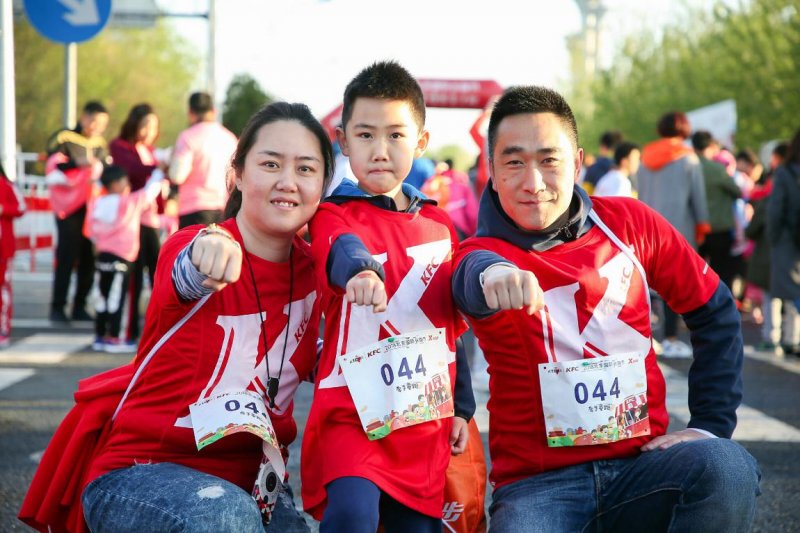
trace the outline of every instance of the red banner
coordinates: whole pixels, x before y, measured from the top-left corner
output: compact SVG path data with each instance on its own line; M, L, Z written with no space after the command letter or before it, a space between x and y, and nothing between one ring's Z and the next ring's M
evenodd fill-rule
M418 82L422 90L427 107L434 108L459 108L482 109L486 108L492 98L501 94L504 90L498 83L492 80L455 80L433 79L419 79ZM341 121L342 106L340 105L323 118L321 122L331 139L335 139L335 128L340 125Z

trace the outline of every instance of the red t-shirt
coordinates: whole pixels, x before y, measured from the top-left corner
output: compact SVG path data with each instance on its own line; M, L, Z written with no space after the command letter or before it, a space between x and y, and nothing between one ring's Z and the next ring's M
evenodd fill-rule
M248 433L230 435L198 451L196 446L189 416L189 405L199 400L225 392L248 390L264 393L267 376L258 304L246 259L240 279L212 296L155 354L135 385L115 421L107 444L92 466L87 482L108 471L144 462L174 462L226 479L248 491L252 489L262 452L260 439ZM294 393L300 381L310 373L316 363L316 345L319 323L316 285L307 243L295 238L291 274L289 263L274 263L249 255L264 312L270 376L275 377L279 372L286 337L285 355L276 404L270 415L280 443L287 445L295 439L297 430L292 416ZM202 227L194 226L174 234L162 247L157 267L154 288L136 361L137 365L175 324L196 305L197 301L183 302L175 291L171 276L176 257ZM234 218L222 223L244 247ZM290 281L292 285L291 323L286 334Z
M546 471L595 460L620 458L638 454L641 446L656 436L665 434L669 420L665 404L665 383L651 345L650 316L645 283L638 269L599 227L595 226L581 238L544 252L527 251L500 239L483 237L466 240L457 253L456 264L472 251L489 250L535 274L545 294L546 309L529 317L524 311L504 311L471 323L488 363L490 378L490 421L489 442L492 461L491 481L499 486ZM568 447L547 447L538 365L548 362L548 352L555 361L574 360L636 351L646 355L647 396L651 435L608 444ZM625 245L631 246L647 277L647 284L672 303L675 312L684 313L705 305L716 289L720 279L667 221L636 200L617 198L593 198L594 209L600 218Z
M441 517L445 474L450 455L449 435L452 425L452 419L431 421L398 430L379 440L368 441L335 356L376 342L389 336L434 328L446 328L451 386L455 380L455 341L465 326L456 310L451 297L452 255L458 240L446 213L431 205L424 205L419 212L412 214L384 210L359 199L338 205L323 203L311 223L312 250L320 279L327 284L326 265L331 243L343 233L356 233L376 260L383 264L388 302L387 312L374 314L371 307L353 306L344 301L341 290L325 289L322 296L325 319L324 341L314 399L304 433L301 470L303 502L306 510L319 520L326 505L325 485L339 477L356 476L368 479L399 502L426 515Z

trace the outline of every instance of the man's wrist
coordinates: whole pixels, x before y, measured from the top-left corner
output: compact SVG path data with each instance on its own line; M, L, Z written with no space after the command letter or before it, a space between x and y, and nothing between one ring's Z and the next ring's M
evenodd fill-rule
M499 262L491 265L484 269L479 275L479 283L481 288L484 288L485 277L488 272L494 268L498 267L503 266L509 267L513 269L518 269L518 267L512 263L508 262Z

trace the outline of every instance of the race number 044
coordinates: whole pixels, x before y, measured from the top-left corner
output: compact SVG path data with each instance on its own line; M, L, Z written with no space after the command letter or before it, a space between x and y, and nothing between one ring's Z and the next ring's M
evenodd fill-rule
M409 382L415 373L420 373L425 377L427 372L421 353L417 359L414 369L412 370L406 357L403 357L397 371L397 376L402 377L406 377ZM390 363L387 363L381 366L381 376L386 386L391 386L395 379L395 373Z
M601 379L597 381L590 396L604 402L607 396L613 396L618 399L620 394L618 378L615 377L608 392L605 391L605 385L603 380ZM586 383L578 382L574 388L574 397L578 404L585 404L589 399L589 387Z

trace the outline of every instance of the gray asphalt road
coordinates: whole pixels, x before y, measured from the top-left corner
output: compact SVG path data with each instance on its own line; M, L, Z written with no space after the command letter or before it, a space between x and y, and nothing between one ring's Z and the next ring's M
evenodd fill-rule
M125 363L130 356L92 353L87 346L91 340L90 324L70 329L54 329L32 318L15 329L13 346L0 353L0 531L27 531L15 518L28 484L35 470L39 455L46 446L55 428L72 404L72 394L79 379ZM740 423L735 436L759 461L763 474L762 495L759 499L755 532L800 531L800 506L797 502L800 495L800 412L797 408L800 386L800 359L785 360L781 357L757 352L748 347L744 370L745 392L744 404L739 413ZM689 362L671 360L663 365L671 394L668 402L676 428L684 424L686 374ZM24 316L44 316L42 294L49 291L49 285L36 282L17 290L18 308ZM311 399L312 387L303 384L298 394L296 411L301 432ZM296 494L299 494L299 444L292 446L289 467ZM478 391L480 409L477 418L485 439L488 420L485 410L486 393ZM752 344L756 337L754 325L745 322L746 341Z

